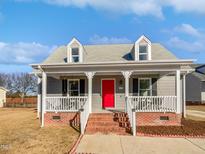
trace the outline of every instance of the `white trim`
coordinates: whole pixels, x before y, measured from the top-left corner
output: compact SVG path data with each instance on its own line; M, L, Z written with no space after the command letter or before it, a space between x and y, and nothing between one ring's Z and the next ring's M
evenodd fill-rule
M167 63L171 64L169 63L179 64L177 63L184 64L191 64L195 61L197 60L195 59L188 59L170 60L166 59L168 60L155 60L147 61L149 60L141 61L116 61L100 62L95 62L79 63L52 63L46 64L42 63L38 64L30 64L30 66L35 67L35 65L38 69L38 66L63 66L80 65L98 65L102 64L106 65L113 64L144 64L146 65L150 63L153 65L153 63L165 64Z
M113 80L114 82L114 107L112 108L110 107L105 109L107 109L111 108L112 109L116 109L116 79L114 78L101 78L101 108L103 108L103 102L102 89L103 84L102 83L103 80Z
M139 44L141 40L143 40L144 39L147 43L151 45L151 41L144 35L142 35L142 37L141 35L139 39L138 37L138 39L135 43Z
M180 70L176 70L176 89L177 103L177 112L178 114L181 113L181 106L182 106L181 102L181 98L180 93L181 93L180 88L181 90L180 85L181 84L180 81L181 81L180 78Z
M44 127L44 122L45 124L44 118L45 114L44 116L46 109L46 102L47 88L47 74L44 72L42 72L42 114L41 112L42 116L41 121L42 119L41 123L41 127Z
M140 86L140 80L149 80L149 85L150 83L149 88L150 92L150 96L152 96L152 78L145 77L141 77L139 78L138 79L138 96L140 96L140 89L141 91ZM145 88L144 90L146 90Z
M157 69L154 69L150 70L128 70L134 73L138 73L140 74L144 72L149 72L147 73L154 72L173 72L173 74L175 74L174 71L175 73L176 69L161 69L163 70ZM80 76L86 72L84 71L66 71L62 72L45 72L48 74L67 74L74 75L72 74L77 73L76 75L78 74ZM115 70L111 71L107 70L109 71L97 71L96 73L119 73L122 71L119 71ZM187 72L187 70L183 70L185 69L181 70L181 72ZM96 74L97 77L98 74Z
M186 119L186 75L183 75L183 115Z
M78 81L78 96L80 96L80 79L67 79L67 96L70 96L69 81ZM73 97L72 95L71 97Z

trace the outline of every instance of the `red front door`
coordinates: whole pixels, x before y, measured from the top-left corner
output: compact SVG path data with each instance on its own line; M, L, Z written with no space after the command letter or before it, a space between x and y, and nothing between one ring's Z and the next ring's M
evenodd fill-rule
M103 108L113 108L115 103L114 104L115 100L115 96L114 85L114 80L102 80L102 104Z

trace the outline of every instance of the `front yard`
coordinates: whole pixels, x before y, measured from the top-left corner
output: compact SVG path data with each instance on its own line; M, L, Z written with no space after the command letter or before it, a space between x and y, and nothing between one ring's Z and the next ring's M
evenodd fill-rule
M191 110L204 111L205 113L205 105L190 105L186 107L188 109L186 110Z
M70 149L73 144L77 139L79 134L73 129L67 126L62 127L50 127L40 128L39 119L36 119L36 111L33 109L9 109L3 108L5 109L0 109L0 153L3 154L35 154L33 153L40 154L40 153L47 154L47 153L58 154L67 153Z

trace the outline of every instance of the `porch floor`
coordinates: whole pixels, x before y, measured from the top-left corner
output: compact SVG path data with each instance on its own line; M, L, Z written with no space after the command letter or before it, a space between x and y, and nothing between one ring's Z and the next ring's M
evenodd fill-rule
M109 109L97 108L93 108L92 111L92 113L110 113L123 112L126 110L122 109Z

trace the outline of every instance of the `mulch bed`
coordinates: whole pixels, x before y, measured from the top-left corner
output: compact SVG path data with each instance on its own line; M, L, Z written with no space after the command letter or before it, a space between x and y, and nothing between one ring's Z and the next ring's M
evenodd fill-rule
M205 121L197 121L186 119L182 119L182 126L141 126L137 127L137 132L138 134L142 134L145 136L176 136L193 137L205 137Z

